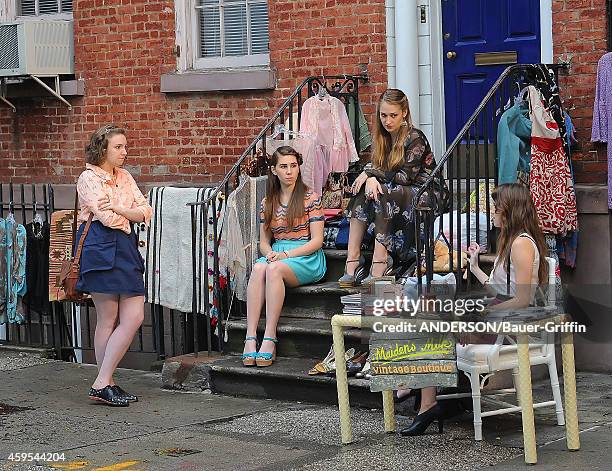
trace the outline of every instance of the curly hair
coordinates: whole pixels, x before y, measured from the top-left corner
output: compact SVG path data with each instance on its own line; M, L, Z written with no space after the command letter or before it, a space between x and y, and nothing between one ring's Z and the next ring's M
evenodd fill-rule
M86 159L87 164L99 165L103 163L105 159L105 154L108 147L108 142L111 137L118 134L126 135L125 129L109 124L97 130L91 135L89 144L85 147Z

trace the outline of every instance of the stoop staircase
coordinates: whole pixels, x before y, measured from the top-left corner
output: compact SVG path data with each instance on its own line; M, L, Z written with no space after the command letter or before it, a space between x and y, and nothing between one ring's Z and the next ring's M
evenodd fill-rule
M341 289L336 281L343 273L347 252L343 250L325 250L328 270L323 281L315 285L287 289L285 301L278 328L277 360L268 368L244 367L241 360L246 329L246 318L234 313L227 321L228 342L219 346L228 356L210 363L210 389L216 393L331 404L338 403L334 377L308 376L307 371L326 356L332 343L331 316L342 313L341 296L358 292L358 289ZM496 141L498 120L505 107L524 86L544 77L558 83L558 70L568 69L564 64L548 65L545 73L540 65L521 64L507 67L439 161L431 177L421 188L416 197L443 179L449 190L450 201L445 211L483 211L490 222L491 209L486 197L486 209L480 202L479 193L497 183ZM254 161L258 142L265 149L265 139L279 123L288 123L288 129L293 131L294 112L299 116L304 95L313 96L322 86L339 99L358 98L359 83L368 77L343 75L332 77L311 77L305 80L285 102L239 159L204 205L203 214L207 214L209 205L214 205L217 193L230 191L230 179L241 174L241 166ZM424 256L428 286L433 272L433 246L441 228L434 226L434 216L441 211L438 201L415 207L417 225L423 228L424 237L417 241L416 251ZM380 394L369 393L369 381L351 378L349 384L351 406L382 407ZM478 217L473 228L470 218L462 236L460 227L450 227L450 238L453 250L459 251L462 239L481 241ZM363 351L368 349L367 331L348 330L345 334L345 347ZM495 257L494 231L487 222L488 253L481 256L481 263L491 264ZM453 266L449 270L455 272L459 292L474 292L470 278L463 282L461 267ZM219 282L218 264L214 264L215 279L214 298L221 301L221 313L227 303ZM263 313L258 332L259 338L263 337L265 318ZM470 200L471 191L475 191L475 200ZM359 135L355 138L358 152ZM335 80L327 87L327 79ZM263 175L265 166L259 168ZM370 259L372 254L363 253Z
M244 367L241 360L246 329L246 318L230 319L227 323L229 339L224 351L237 356L214 362L210 368L211 391L219 393L299 401L334 404L338 402L334 377L308 376L307 371L326 356L332 344L331 317L342 312L340 296L359 292L359 289L340 289L336 280L343 274L346 250L325 250L328 270L325 278L317 284L287 290L278 330L277 360L272 366L264 368ZM369 393L369 381L353 378L349 382L351 404L367 407L381 407L380 394ZM345 335L346 349L354 347L356 351L368 349L368 339L361 330L348 330ZM264 313L260 322L258 337L263 337L265 318Z

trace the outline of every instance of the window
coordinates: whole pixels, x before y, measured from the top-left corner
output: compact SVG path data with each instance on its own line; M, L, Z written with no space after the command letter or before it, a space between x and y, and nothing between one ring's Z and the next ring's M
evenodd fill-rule
M194 0L192 15L192 59L193 68L247 67L269 64L268 0Z
M17 0L17 14L20 16L27 16L52 15L64 13L72 13L72 0Z

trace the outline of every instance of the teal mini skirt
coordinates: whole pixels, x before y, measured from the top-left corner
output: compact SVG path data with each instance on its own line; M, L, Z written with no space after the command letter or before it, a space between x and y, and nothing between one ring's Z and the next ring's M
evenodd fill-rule
M326 270L326 261L322 248L309 255L289 258L280 261L289 266L295 275L300 285L316 283L324 277ZM285 240L274 241L272 248L273 251L278 252L289 251L297 247L303 246L309 241L303 240L299 241ZM256 263L268 263L266 257L261 257L256 260Z

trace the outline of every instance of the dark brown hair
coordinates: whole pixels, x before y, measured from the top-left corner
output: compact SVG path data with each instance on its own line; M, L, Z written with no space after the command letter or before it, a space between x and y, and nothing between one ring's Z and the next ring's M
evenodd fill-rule
M528 189L522 184L513 183L499 185L492 193L492 198L499 213L502 221L498 243L499 260L503 260L505 264L510 256L512 242L522 233L527 233L534 239L540 256L539 261L538 280L540 285L546 283L548 274L548 265L546 260L547 248L544 236L539 224L539 220Z
M400 89L387 89L380 97L377 105L376 118L374 121L374 142L372 160L374 167L387 171L396 170L402 166L404 159L404 146L412 128L412 123L408 100L405 94ZM384 127L381 122L380 115L380 109L383 102L400 107L402 114L407 113L405 119L406 125L403 125L398 132L397 139L393 142L392 136Z
M125 130L114 125L110 124L99 129L91 135L89 144L85 147L86 157L86 163L100 166L104 161L109 139L113 136L119 134L126 135Z
M264 223L266 228L270 227L271 222L275 211L280 205L280 201L281 187L279 178L272 173L272 168L278 164L279 157L290 155L295 156L297 163L301 166L303 162L302 155L290 146L280 146L272 155L268 171L264 212ZM286 217L289 230L293 225L294 221L298 220L303 217L305 213L304 206L304 199L307 189L302 179L301 170L298 175L294 189L287 207Z

